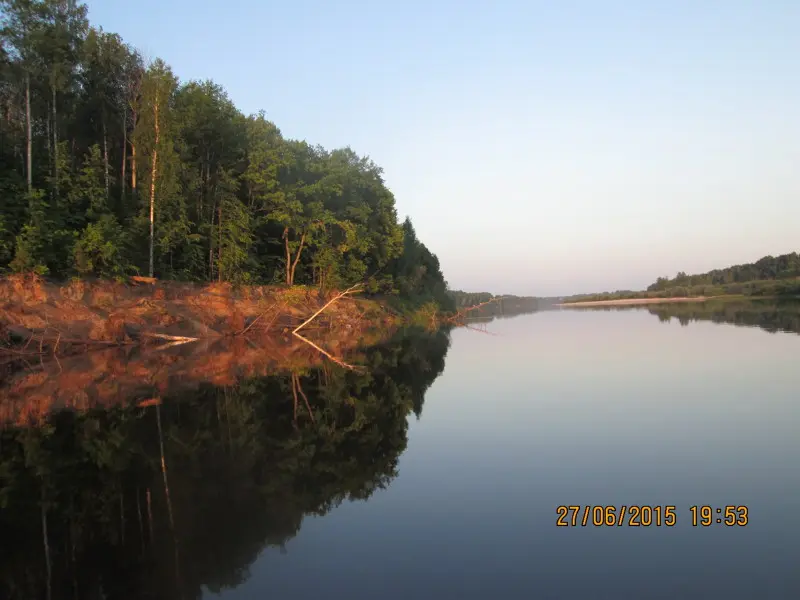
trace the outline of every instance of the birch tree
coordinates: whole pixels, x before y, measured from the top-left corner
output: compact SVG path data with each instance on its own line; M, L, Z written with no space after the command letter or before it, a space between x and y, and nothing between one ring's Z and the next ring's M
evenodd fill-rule
M142 148L142 160L147 163L149 179L148 210L149 237L148 252L148 272L150 277L154 277L155 221L157 191L168 186L169 182L160 182L159 177L159 168L164 169L159 163L159 158L163 163L174 156L172 133L172 114L171 105L177 85L177 80L168 66L160 59L156 59L148 67L143 76L141 91L141 113L134 135L135 144Z

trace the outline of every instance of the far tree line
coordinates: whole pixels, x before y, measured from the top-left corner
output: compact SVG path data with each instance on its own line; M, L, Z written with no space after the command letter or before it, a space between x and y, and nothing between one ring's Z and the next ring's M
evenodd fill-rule
M753 263L737 265L722 269L715 269L702 274L688 275L684 272L679 272L674 278L660 277L648 287L646 291L657 291L682 286L687 287L703 285L715 286L756 281L767 281L793 279L800 277L800 255L796 252L775 257L771 256L766 256Z
M765 296L800 295L800 254L795 252L774 257L768 255L752 263L735 265L722 269L716 269L700 274L688 275L684 272L679 272L674 278L660 277L644 291L621 290L596 294L576 295L565 300L565 302L635 298L682 297L731 295Z
M86 5L58 0L0 0L0 271L35 272L57 278L72 276L122 277L133 274L202 282L306 284L330 289L364 281L369 292L399 295L414 304L432 301L451 306L438 258L418 239L409 218L399 224L393 196L385 184L381 167L348 147L330 150L304 141L287 139L264 112L244 116L235 106L222 87L212 81L181 81L164 60L147 61L118 35L89 25Z

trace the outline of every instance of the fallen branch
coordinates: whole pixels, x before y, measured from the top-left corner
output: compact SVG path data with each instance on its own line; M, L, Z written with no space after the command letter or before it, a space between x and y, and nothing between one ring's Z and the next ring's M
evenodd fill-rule
M239 336L237 335L243 335L253 327L261 318L272 310L277 306L275 304L266 311L260 314L246 327L242 330L233 335ZM274 318L272 322L274 322Z
M30 344L26 343L20 351L12 348L0 347L0 352L4 352L15 355L24 356L36 356L48 354L43 345L48 339L55 339L55 344L52 353L55 353L60 343L91 346L89 345L116 346L131 345L131 342L121 342L100 340L82 339L62 339L60 332L55 338L45 338L43 335L39 336L40 346L40 351L25 351L25 349Z
M152 277L136 276L131 276L130 279L133 283L146 283L151 285L155 285L157 281L156 278Z
M64 343L76 344L91 345L120 346L127 345L132 345L134 342L125 342L101 340L81 339L62 339L61 342Z
M341 366L351 370L358 371L358 369L354 366L344 362L342 360L338 359L323 349L306 338L299 334L295 332L292 333L298 338L311 346L321 353L333 362Z
M141 333L141 337L146 337L167 340L167 341L176 342L186 343L190 342L199 341L199 338L190 337L182 336L176 336L164 334L154 333Z
M293 330L292 334L298 335L298 331L304 327L313 320L327 308L336 301L345 296L353 292L362 285L360 283L352 286L346 290L338 294L323 306L310 317Z
M183 340L173 341L160 345L154 351L161 351L177 346L195 341L191 339L184 341Z
M36 334L32 335L43 342L47 342L49 341L72 344L97 345L105 345L114 346L129 345L134 342L117 341L76 338L63 338L61 332L56 335L49 335L45 336L43 331L42 335L36 336ZM26 343L23 349L27 348L30 343Z
M476 305L457 311L455 315L452 316L447 319L450 322L454 322L460 319L463 319L466 314L470 312L503 299L503 296L497 296L485 302L480 303Z
M467 329L481 333L488 335L494 336L498 336L498 334L489 331L484 329L480 329L466 324L463 326Z

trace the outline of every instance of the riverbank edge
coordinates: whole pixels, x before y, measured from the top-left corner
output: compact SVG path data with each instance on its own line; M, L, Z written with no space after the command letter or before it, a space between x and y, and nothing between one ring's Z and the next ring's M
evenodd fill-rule
M635 298L595 301L585 301L554 304L554 306L563 308L591 306L614 306L637 305L696 302L704 302L712 300L736 298L742 296L699 296L697 297L682 297L660 298Z
M51 355L66 356L116 346L177 344L241 336L287 340L301 334L305 340L347 340L348 347L357 347L369 338L384 337L400 327L423 322L430 327L444 316L427 305L414 312L397 310L385 297L360 297L358 285L343 291L284 285L252 286L221 283L201 284L136 277L116 281L76 279L64 282L51 282L32 274L0 277L0 360L16 357Z
M751 301L772 300L800 300L800 295L793 294L761 295L735 294L728 294L724 295L662 298L627 298L611 300L570 302L556 304L552 306L561 308L601 306L628 306L673 303L723 302L747 300Z

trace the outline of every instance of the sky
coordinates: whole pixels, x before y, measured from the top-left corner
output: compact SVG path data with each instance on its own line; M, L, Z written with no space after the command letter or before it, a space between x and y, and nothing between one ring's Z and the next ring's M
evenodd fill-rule
M399 217L410 216L421 239L438 256L451 289L546 296L621 289L643 289L659 276L699 272L800 250L800 2L793 0L565 0L489 1L225 0L89 0L90 22L118 34L149 58L162 57L182 80L212 79L223 86L243 113L264 110L286 136L333 148L349 146L383 166L385 179L396 198Z

